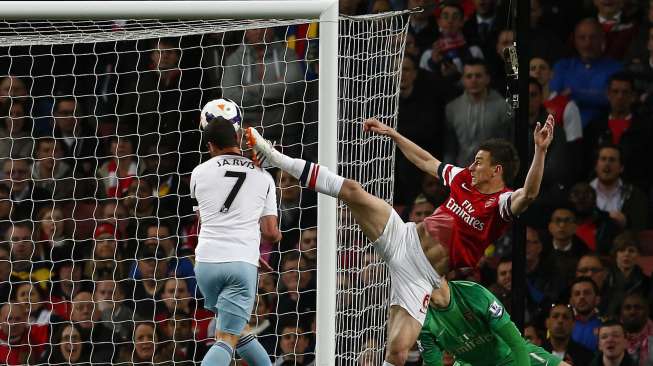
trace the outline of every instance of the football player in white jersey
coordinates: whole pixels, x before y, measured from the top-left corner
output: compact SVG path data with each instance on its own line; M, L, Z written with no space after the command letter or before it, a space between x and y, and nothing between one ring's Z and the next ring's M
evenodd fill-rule
M195 256L196 260L195 271L198 285L205 298L205 307L217 314L216 343L210 348L202 362L203 366L225 366L231 363L234 349L252 366L271 365L269 355L253 335L242 335L248 322L256 297L259 257L259 247L261 238L267 241L276 242L282 238L278 228L275 185L272 177L248 158L242 156L237 132L230 120L217 116L204 128L204 136L207 141L211 159L194 168L191 177L191 197L196 200L201 224Z

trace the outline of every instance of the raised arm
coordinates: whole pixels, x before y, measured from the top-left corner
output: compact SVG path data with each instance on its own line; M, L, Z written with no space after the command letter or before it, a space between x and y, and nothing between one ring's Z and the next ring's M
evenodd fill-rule
M547 150L553 139L554 117L549 115L546 122L543 126L538 122L535 128L534 135L535 150L533 159L525 180L523 187L516 190L511 197L511 211L514 215L518 215L525 211L530 204L535 200L539 193L540 185L542 180L545 160Z
M400 134L392 128L384 124L375 118L364 121L364 131L370 131L382 135L388 136L394 141L406 158L421 170L433 176L437 176L437 172L441 162L428 152Z

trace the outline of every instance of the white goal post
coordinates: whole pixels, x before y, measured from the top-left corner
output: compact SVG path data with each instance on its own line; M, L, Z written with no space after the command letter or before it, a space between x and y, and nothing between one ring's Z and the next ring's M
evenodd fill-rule
M363 20L369 25L353 18L344 20L338 16L338 0L293 0L231 1L3 1L1 18L5 21L18 20L50 21L67 20L64 31L40 34L38 28L32 29L27 45L91 43L103 41L101 33L91 35L94 25L84 23L71 38L65 32L66 27L76 28L75 19L99 21L118 19L188 21L188 25L178 21L173 27L194 27L193 21L212 21L218 19L235 19L262 20L263 27L273 25L275 20L296 19L319 23L319 74L317 108L317 159L320 164L348 178L359 180L367 191L392 202L394 145L387 138L363 136L360 126L363 118L378 117L395 126L397 115L399 84L407 21L400 12L393 14L396 18L372 15ZM355 224L351 223L346 208L334 198L318 194L317 209L318 245L317 249L316 346L316 366L356 365L361 352L382 349L385 320L376 322L366 330L360 314L352 314L349 306L357 306L372 312L375 319L385 314L389 280L385 268L377 259L366 263L367 255L372 252L370 243L365 241ZM157 38L165 32L166 22L153 25L163 31L150 33L152 29L130 30L142 38ZM13 43L20 38L20 33L0 26L0 46L9 45L4 40L11 39ZM375 284L368 283L366 268L343 269L343 261L356 263L372 269ZM341 275L354 273L356 283L351 284L352 290L339 288ZM353 35L344 42L338 35L345 28ZM235 21L232 30L244 30L253 24L243 25ZM38 37L55 37L53 43L38 43ZM343 347L337 345L339 337L349 343ZM371 337L374 342L366 344L365 336ZM373 36L376 30L384 35L377 37ZM340 299L344 292L349 300ZM343 142L342 135L352 139ZM346 328L345 336L338 334ZM215 29L208 26L207 33ZM380 361L377 353L373 358Z

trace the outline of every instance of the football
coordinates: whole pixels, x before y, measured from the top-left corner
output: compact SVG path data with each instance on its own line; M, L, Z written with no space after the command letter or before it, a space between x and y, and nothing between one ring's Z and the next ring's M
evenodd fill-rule
M200 123L200 128L203 130L213 120L219 117L226 119L232 123L237 132L240 128L243 114L239 106L234 102L228 99L217 99L209 102L204 106L201 112Z

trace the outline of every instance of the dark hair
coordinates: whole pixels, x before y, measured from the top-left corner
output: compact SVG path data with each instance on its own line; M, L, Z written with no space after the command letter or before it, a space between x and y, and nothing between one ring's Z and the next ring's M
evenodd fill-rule
M597 284L595 283L591 277L585 276L581 276L573 279L570 285L569 289L571 290L576 284L581 283L589 283L591 284L596 296L600 295L599 289Z
M239 146L236 132L234 129L232 122L220 116L216 117L208 123L204 130L204 134L206 141L221 149L235 147Z
M462 16L464 16L464 9L460 2L461 1L455 0L442 0L439 5L440 9L444 9L446 7L451 7L455 8L459 11Z
M601 323L603 324L601 324L598 328L597 333L598 334L602 328L616 326L620 327L625 336L626 332L625 329L623 325L620 321L613 318L611 318Z
M488 64L484 59L476 57L468 57L470 58L466 58L463 62L463 66L483 66L485 71L489 76L490 73Z
M539 91L542 92L542 86L537 79L533 77L529 77L529 85L534 84L532 85L536 85Z
M506 184L511 182L516 176L519 170L520 160L517 152L513 144L503 139L490 139L480 144L478 150L486 151L490 153L491 163L494 165L501 165L503 169L502 178Z
M616 255L617 252L622 251L630 247L633 247L640 251L639 242L637 236L631 231L627 230L617 235L613 240L613 246L611 251L611 255Z
M621 71L614 74L609 77L608 82L608 88L612 83L614 81L620 81L629 83L632 90L633 89L634 90L635 81L634 78L631 73L625 71Z
M574 205L567 201L564 201L554 206L550 212L550 219L552 218L556 210L565 210L571 212L574 216L576 219L578 215L577 211Z
M606 149L613 149L618 151L619 155L619 162L622 166L623 164L622 160L623 158L623 153L622 148L618 145L610 143L606 143L599 145L596 151L595 158L596 156L595 162L598 162L598 160L601 150Z

